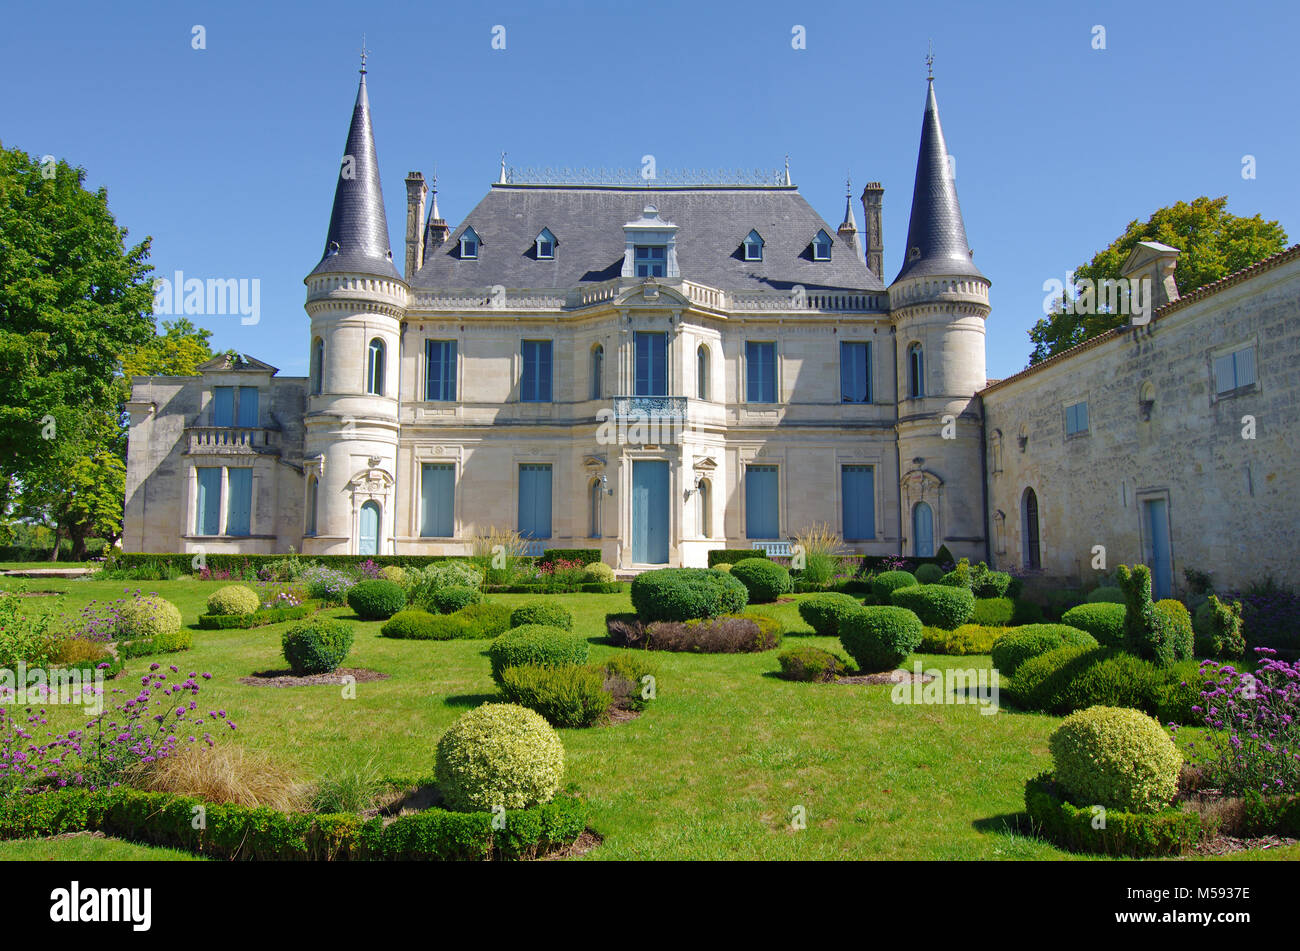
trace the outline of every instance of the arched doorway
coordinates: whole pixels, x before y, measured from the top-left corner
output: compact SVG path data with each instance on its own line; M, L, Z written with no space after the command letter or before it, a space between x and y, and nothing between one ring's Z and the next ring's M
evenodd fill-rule
M912 523L914 546L914 556L919 557L934 557L934 536L933 513L931 506L925 502L918 502L913 509Z
M378 503L373 501L367 501L361 506L359 520L358 555L378 555L380 516L380 507Z
M1036 494L1032 488L1026 488L1022 502L1022 521L1023 559L1025 567L1029 569L1041 569L1039 510Z

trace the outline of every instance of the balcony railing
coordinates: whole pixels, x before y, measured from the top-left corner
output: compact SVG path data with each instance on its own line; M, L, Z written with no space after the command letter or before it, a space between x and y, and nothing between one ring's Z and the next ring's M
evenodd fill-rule
M673 420L685 421L687 415L687 398L682 396L615 396L614 401L614 414L617 419Z
M194 453L239 454L278 454L280 450L279 441L280 433L276 430L262 428L205 426L187 428L188 452Z

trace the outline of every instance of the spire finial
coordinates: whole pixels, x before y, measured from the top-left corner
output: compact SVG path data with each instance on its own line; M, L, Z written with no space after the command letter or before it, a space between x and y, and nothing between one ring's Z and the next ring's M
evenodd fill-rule
M928 53L925 61L927 66L927 70L928 74L927 79L932 82L933 78L933 64L934 60L933 51L933 43L930 39L928 49Z
M787 187L791 185L790 166L788 152L785 156L785 162L784 183Z
M360 52L361 59L360 74L364 76L367 72L366 65L368 53L369 52L365 44L365 34L363 33L362 45Z
M506 158L506 151L501 151L500 166L499 183L503 184L507 183Z
M851 198L852 194L851 173L846 173L846 196Z

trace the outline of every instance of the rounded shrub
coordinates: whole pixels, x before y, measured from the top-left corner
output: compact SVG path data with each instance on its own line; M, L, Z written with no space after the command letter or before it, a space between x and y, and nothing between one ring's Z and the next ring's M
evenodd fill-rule
M1118 647L1123 645L1126 610L1124 604L1107 601L1099 601L1076 606L1065 612L1062 617L1062 623L1089 633L1102 645Z
M783 679L802 682L830 682L847 670L847 666L841 658L830 652L812 646L800 646L783 651L777 658Z
M468 625L466 637L479 638L495 637L511 628L510 620L512 611L508 605L497 602L484 601L464 608L449 617L462 618Z
M385 565L380 570L380 575L383 579L388 580L405 587L408 582L408 578L406 570L400 566L392 565Z
M498 807L522 809L550 801L558 789L564 774L564 750L558 735L542 716L535 712L514 704L489 703L463 714L440 739L437 745L435 773L445 805L456 811L490 811Z
M294 673L300 676L325 673L335 670L346 659L353 642L353 630L350 624L338 620L318 617L300 623L288 629L282 636L282 648L284 656Z
M1086 598L1086 603L1111 603L1124 604L1125 600L1124 593L1120 588L1111 586L1101 586L1089 593Z
M939 584L929 585L917 585L895 589L889 596L893 605L910 609L924 624L953 630L969 621L975 609L975 598L969 589Z
M863 672L874 672L894 669L920 645L923 626L916 614L906 608L895 606L871 606L842 618L839 639Z
M513 609L510 615L509 626L515 628L527 625L543 625L569 631L573 627L573 615L562 605L556 602L538 600L528 602Z
M589 583L612 583L616 581L616 576L613 568L602 562L595 562L586 566L586 570L584 576L584 580Z
M1172 645L1174 660L1179 661L1189 659L1193 657L1195 637L1191 614L1183 603L1175 599L1164 599L1155 603L1154 608L1165 617L1172 629Z
M861 603L850 595L832 592L815 594L800 600L798 604L798 610L801 617L819 636L838 636L840 623L844 617L862 609Z
M749 603L766 603L774 601L781 595L789 593L793 590L793 583L789 571L783 566L766 558L749 558L732 564L731 577L739 580L746 588Z
M1013 676L1021 664L1030 659L1065 646L1092 647L1098 646L1096 639L1086 632L1063 624L1033 624L1014 629L998 640L991 650L993 668L998 669L1002 677Z
M922 641L918 649L919 653L929 653L945 655L989 654L993 644L1007 633L1007 629L999 626L986 626L975 624L965 624L952 631L932 626L924 627Z
M732 574L714 569L668 568L644 572L634 579L630 588L631 601L638 618L645 623L656 621L684 621L740 612L748 603L748 588Z
M1164 729L1149 716L1132 709L1098 706L1072 714L1058 727L1049 740L1055 781L1068 800L1079 806L1095 805L1132 812L1153 812L1167 807L1177 792L1182 755Z
M1001 598L1005 595L1012 581L1010 574L989 569L985 562L981 562L972 570L970 589L977 599Z
M969 623L992 627L1005 627L1011 623L1014 612L1014 605L1011 599L1003 597L977 598Z
M917 567L914 575L918 583L923 584L933 584L938 583L944 574L943 570L937 565L930 563L926 563Z
M211 615L245 615L255 613L261 606L260 598L254 590L244 585L229 585L216 590L207 600L207 613Z
M392 581L380 578L362 580L347 592L347 604L361 619L369 621L387 619L407 605L406 594L402 586Z
M474 637L469 620L458 613L445 615L433 614L417 607L396 612L383 626L380 632L382 636L402 639L425 640L447 640Z
M482 602L482 595L477 589L464 586L455 585L441 588L431 594L430 603L441 613L448 614L478 603Z
M917 585L917 578L908 571L887 571L878 575L871 580L872 592L878 601L888 605L891 592L895 589Z
M155 595L134 598L121 608L117 622L117 638L123 641L141 638L170 637L181 631L181 616L179 610L168 601Z
M539 666L561 666L585 664L588 658L589 642L580 636L558 627L536 624L528 624L511 629L494 639L488 649L493 679L500 685L502 671L509 667L527 664Z

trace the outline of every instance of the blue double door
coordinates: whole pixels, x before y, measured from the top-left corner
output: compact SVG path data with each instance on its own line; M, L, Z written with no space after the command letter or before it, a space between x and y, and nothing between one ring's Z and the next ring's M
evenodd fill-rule
M667 564L669 559L669 533L670 527L669 504L669 464L665 461L642 460L632 462L632 538L633 562L639 564Z

